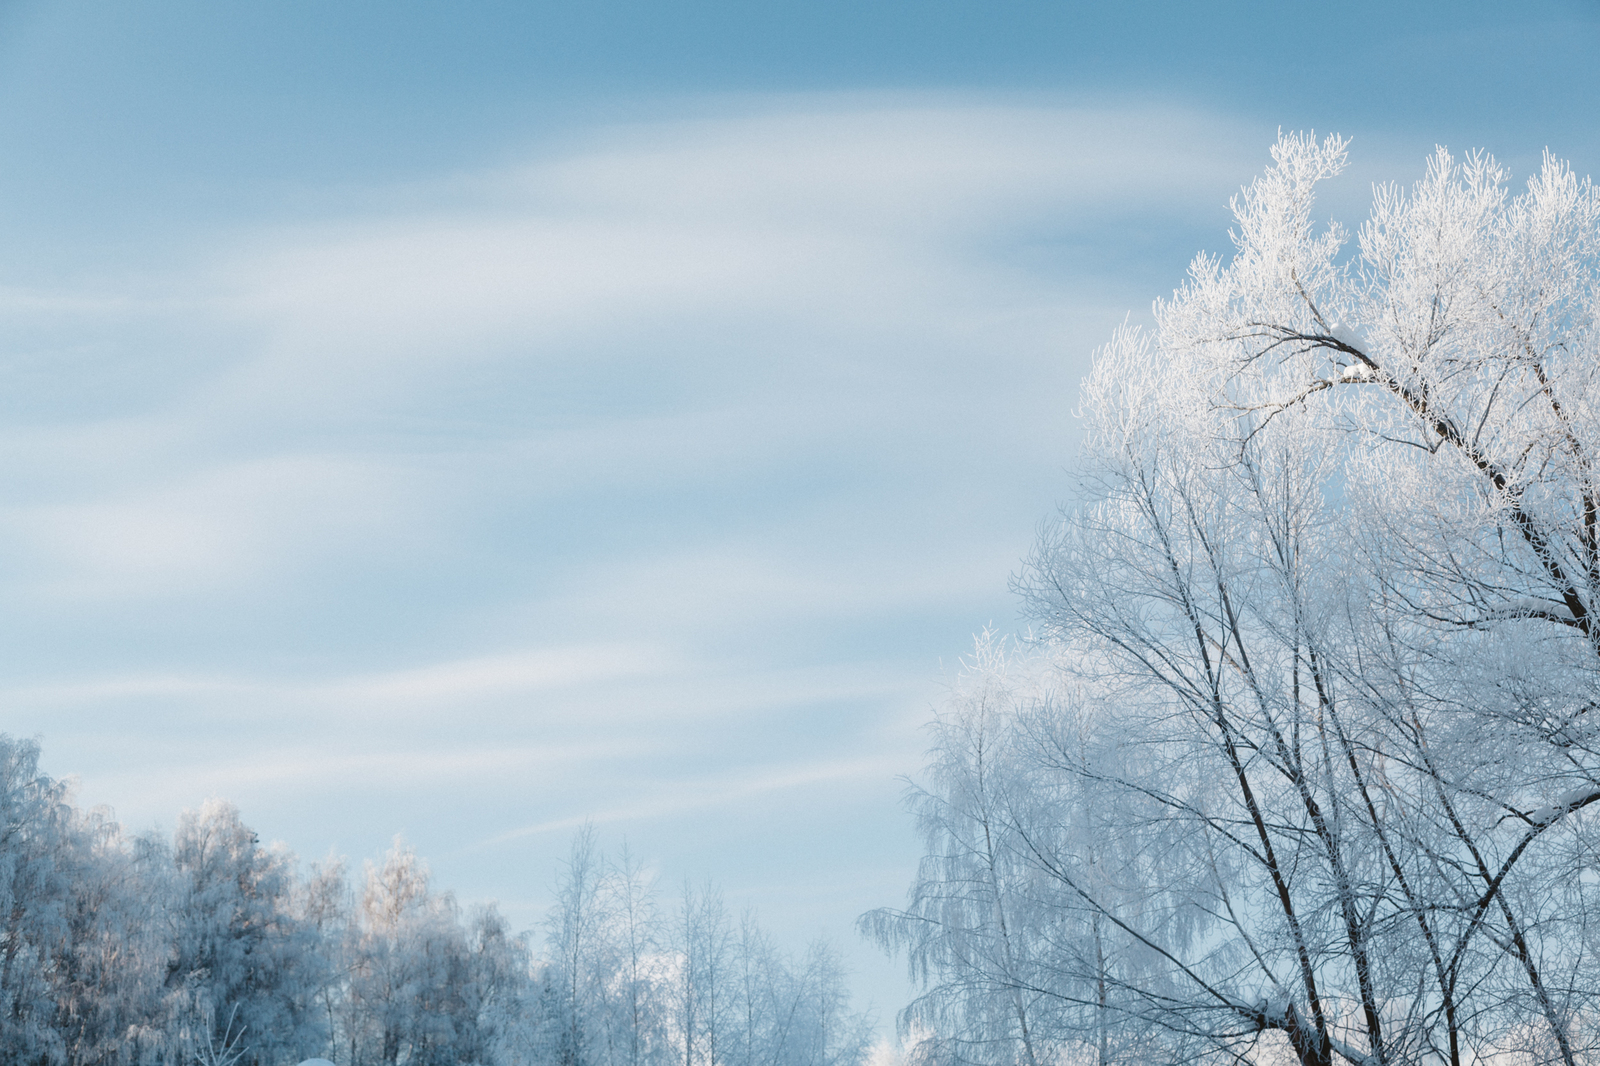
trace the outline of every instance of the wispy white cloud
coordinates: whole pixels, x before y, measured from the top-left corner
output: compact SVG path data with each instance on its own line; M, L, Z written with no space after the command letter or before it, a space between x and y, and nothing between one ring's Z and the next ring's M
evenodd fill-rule
M486 837L466 846L470 850L498 847L524 838L555 833L567 834L584 825L601 826L619 822L644 823L699 812L713 811L769 794L851 781L876 780L895 774L900 768L896 759L881 756L876 758L837 759L799 765L769 767L688 780L661 780L643 797L626 805L606 807L576 815L521 826Z
M390 751L328 750L322 747L296 749L289 737L287 745L245 758L225 757L197 766L183 766L181 778L174 778L169 768L98 775L92 785L95 796L121 790L147 792L167 805L168 812L147 812L152 803L142 801L138 813L170 816L169 812L195 805L203 797L218 796L255 801L269 795L313 795L343 804L353 796L390 795L396 782L405 782L407 789L451 790L486 778L549 773L552 769L581 764L591 766L647 755L645 739L576 743Z
M1057 231L1097 233L1107 213L1182 209L1238 179L1242 131L1201 112L830 99L790 102L775 112L617 129L564 156L466 178L445 211L431 206L248 239L166 295L10 294L37 310L201 317L226 358L197 362L154 407L116 422L135 468L101 452L62 472L92 493L19 510L8 531L57 583L48 592L130 598L196 587L231 590L293 567L296 557L421 551L464 494L547 492L655 478L683 479L880 446L889 425L916 451L968 436L927 424L960 404L991 409L1050 371L1074 319L1100 314L995 253L1042 221ZM114 494L82 468L109 460L121 473ZM999 360L1006 370L973 376L973 359ZM105 428L73 421L69 433L104 437ZM498 484L462 484L489 468Z
M449 703L507 693L523 694L681 669L681 665L660 649L641 645L602 645L537 649L444 662L398 670L298 683L271 678L254 679L213 675L141 674L106 679L26 686L13 689L7 694L11 702L77 703L131 697L183 698L187 697L250 696L260 700L291 700L325 710L330 706L393 705L397 702Z
M918 341L939 336L953 318L990 308L1016 282L969 245L1046 216L1080 230L1096 228L1105 212L1187 208L1237 181L1241 131L1205 114L1111 109L898 106L844 107L615 131L590 150L475 179L486 202L262 238L255 249L236 253L227 269L235 312L257 322L269 338L261 357L206 398L222 405L292 402L328 415L359 403L498 361L554 366L600 357L615 368L667 362L735 367L745 378L782 379L782 368L766 358L752 363L748 345L764 329L801 327L838 337L909 330ZM904 343L884 345L871 363L892 365L929 356ZM621 373L608 383L621 396L633 391ZM676 339L690 342L689 352L662 348Z
M45 596L74 598L156 598L280 577L285 560L370 540L396 509L400 472L390 464L355 456L300 454L289 452L212 465L197 471L176 470L160 483L69 502L49 502L12 511L13 528L37 544L35 560Z

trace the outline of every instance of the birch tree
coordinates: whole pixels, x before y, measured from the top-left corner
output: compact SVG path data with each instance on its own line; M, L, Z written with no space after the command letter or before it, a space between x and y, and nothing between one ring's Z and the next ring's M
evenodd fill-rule
M481 916L476 936L469 936L452 895L432 891L427 866L399 840L381 865L369 865L360 908L360 922L349 945L350 1064L426 1066L481 1061L493 1036L482 1029L486 990L481 979L482 948L498 948L503 935L492 912Z
M679 1060L684 1066L716 1066L726 1059L725 1041L730 1004L729 953L732 937L721 893L707 882L698 889L685 883L678 918L678 952L680 963L676 990L678 1035L681 1042Z
M557 901L547 918L548 944L552 954L552 975L558 987L559 1032L553 1058L564 1066L590 1066L602 1059L607 1017L612 1012L612 976L618 962L607 932L611 924L610 895L605 889L604 863L590 825L576 833L557 888Z
M730 1066L841 1066L865 1061L873 1033L869 1018L850 1012L847 978L835 951L824 941L813 942L801 959L795 959L776 949L748 910L729 943L729 979L723 995L727 1006L719 1059Z
M862 932L907 953L912 977L928 987L907 1010L907 1019L947 1042L946 1057L966 1062L1037 1066L1045 1059L1034 1040L1040 1006L1029 971L1039 936L1029 924L1045 913L1038 907L1018 906L1017 880L1032 875L1011 832L1009 796L1018 776L1009 711L1029 679L1011 676L1005 644L986 634L980 640L969 683L956 692L932 724L935 757L927 772L927 786L913 790L911 804L928 847L906 911L879 910L862 917Z
M172 931L172 949L166 980L171 1020L180 1048L201 1049L232 1048L241 1066L248 1066L304 1056L322 1047L329 1038L314 998L324 979L324 964L314 931L302 925L294 909L295 871L289 854L263 847L232 804L217 800L180 816L171 853L177 882L169 911Z
M1034 1000L1033 1040L1087 1061L1266 1061L1283 1054L1305 1064L1511 1061L1581 1063L1597 1045L1593 804L1600 798L1594 715L1600 653L1600 508L1590 456L1600 444L1595 316L1600 307L1600 197L1551 158L1517 196L1492 158L1437 153L1413 189L1381 188L1359 234L1313 223L1313 192L1345 165L1344 141L1282 137L1271 168L1236 199L1232 256L1197 258L1183 287L1156 307L1154 331L1121 330L1099 354L1082 403L1088 431L1075 498L1047 531L1018 583L1061 678L1055 691L1009 701L996 729L1010 760L1002 787L985 786L984 818L1003 828L1004 864L1019 873L988 893L1004 903L981 928L982 943L997 943L1002 912L1028 915L1050 949L1047 966L993 968L996 1001ZM967 964L936 955L962 930L916 906L875 923L881 937L935 959L941 981ZM959 772L936 795L970 837L972 760L949 762L944 733L940 755ZM939 886L926 868L913 903Z
M670 1055L666 1030L667 1014L660 990L666 986L667 969L653 879L625 844L620 859L610 870L606 879L614 942L616 1002L612 1012L609 1062L618 1066L644 1066L665 1061Z

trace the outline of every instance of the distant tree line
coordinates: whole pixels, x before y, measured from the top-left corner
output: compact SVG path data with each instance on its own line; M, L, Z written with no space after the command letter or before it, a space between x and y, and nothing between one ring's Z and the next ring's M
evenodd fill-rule
M511 932L493 904L464 911L451 894L433 889L425 865L401 843L352 884L341 862L299 869L293 854L262 845L231 804L217 800L182 815L172 836L126 836L106 811L78 809L63 784L39 772L37 744L0 737L0 1060L22 1066L278 1066L320 1055L342 1066L724 1066L842 1066L864 1057L869 1026L849 1009L845 974L825 944L795 960L776 948L748 914L735 922L713 887L687 888L678 904L663 907L650 876L627 852L615 863L597 850L591 831L578 833L542 940Z

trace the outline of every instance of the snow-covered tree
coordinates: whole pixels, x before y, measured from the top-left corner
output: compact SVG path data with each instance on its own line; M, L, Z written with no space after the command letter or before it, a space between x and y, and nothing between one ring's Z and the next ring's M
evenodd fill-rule
M619 862L611 862L598 848L592 828L577 833L547 922L549 959L536 971L530 1005L508 1043L506 1062L570 1063L574 1066L851 1066L865 1060L871 1027L862 1016L850 1012L847 979L833 952L817 943L799 963L775 948L748 912L736 933L719 891L712 883L687 884L672 916L659 913L650 876L625 849Z
M180 1061L163 1007L163 990L172 951L170 922L173 880L169 848L150 836L127 842L106 810L77 812L79 832L66 840L57 858L69 867L72 886L67 920L57 947L53 978L55 989L55 1028L63 1044L63 1062L83 1066L140 1061Z
M698 888L685 883L678 916L679 965L676 986L676 1019L681 1048L679 1060L684 1066L712 1066L725 1060L727 1048L718 1046L726 1036L729 1007L729 953L731 932L720 892L708 883Z
M115 991L91 988L96 942L108 932L92 908L95 894L109 882L97 867L95 825L87 825L70 804L66 787L39 772L37 744L0 737L0 917L4 922L0 947L0 1044L26 1062L93 1061L110 1029L118 1029ZM71 1004L65 1019L59 1007Z
M646 1066L672 1058L667 1037L667 1007L662 994L670 969L662 934L653 878L624 844L619 861L611 867L605 880L616 970L613 980L616 990L609 1019L606 1060L612 1066Z
M127 847L107 812L76 810L65 786L38 771L38 745L0 735L0 915L5 920L0 943L0 1046L13 1061L32 1064L101 1064L156 1056L165 1050L165 1035L159 1024L161 983L166 959L163 856L143 847Z
M37 745L0 735L0 1062L31 1066L274 1066L317 1056L348 1066L852 1066L865 1056L865 1025L849 1013L843 976L831 954L818 948L797 968L747 920L743 942L754 954L733 948L719 893L709 886L687 893L680 924L658 913L651 874L626 851L615 864L597 849L592 829L578 833L548 920L548 957L536 957L526 934L514 934L492 903L463 912L450 893L433 890L426 864L400 840L380 864L368 864L358 894L346 882L343 859L312 867L305 878L282 846L263 847L232 805L218 800L181 815L171 840L154 833L127 839L106 810L77 810L66 786L39 772ZM740 1042L733 1024L736 985L754 1003Z
M906 1019L928 1025L935 1057L984 1061L1266 1061L1283 1054L1308 1064L1510 1061L1579 1063L1600 1048L1592 804L1600 799L1600 621L1600 496L1591 459L1599 445L1600 196L1553 159L1515 197L1492 159L1438 154L1412 191L1382 188L1353 248L1343 229L1312 224L1313 190L1344 166L1345 142L1294 136L1279 140L1271 169L1237 198L1233 256L1197 258L1185 287L1157 306L1153 333L1124 328L1098 356L1083 398L1088 431L1076 497L1046 534L1019 583L1045 639L1055 679L1007 694L987 717L968 709L941 721L935 775L920 805L931 848L908 910L871 917L884 942L907 947L938 995Z
M83 849L64 786L38 773L38 745L0 737L0 915L5 923L0 949L0 1044L43 1062L61 1056L61 1036L53 1027L56 987L55 971L62 950L72 952L73 860Z
M1040 698L1048 681L1032 661L987 632L979 640L973 668L932 723L934 760L927 769L926 786L914 789L909 797L927 847L907 910L877 910L862 917L862 932L907 955L912 975L926 990L906 1009L906 1021L945 1043L942 1057L964 1062L1037 1065L1050 1060L1034 1038L1047 1005L1036 988L1036 959L1045 946L1039 923L1049 912L1028 902L1033 893L1026 883L1036 876L1013 824L1015 794L1027 774L1016 745L1015 709Z
M347 943L349 978L347 1034L351 1064L426 1066L485 1061L493 1035L485 1031L484 1007L490 998L480 971L484 947L497 951L505 937L492 911L480 918L477 943L464 925L452 894L432 892L426 867L410 848L398 841L381 865L369 865L354 937Z
M303 1057L325 1045L328 1036L316 998L326 979L326 963L314 931L302 925L293 907L296 878L291 855L263 847L232 804L215 799L180 816L172 847L176 896L171 905L172 947L166 982L169 1018L178 1045L193 1057L233 1048L240 1066L257 1066Z
M557 901L547 918L548 942L552 955L552 976L558 990L559 1029L553 1060L567 1066L590 1066L603 1060L608 1017L613 1013L613 978L618 960L608 932L611 922L609 893L605 892L605 872L592 827L584 826L575 836L557 888Z

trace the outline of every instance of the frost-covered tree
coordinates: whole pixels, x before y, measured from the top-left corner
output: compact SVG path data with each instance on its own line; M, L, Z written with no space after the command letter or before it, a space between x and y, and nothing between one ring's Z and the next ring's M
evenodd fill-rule
M348 946L349 998L347 1032L351 1064L426 1066L480 1062L486 1059L493 1034L485 1031L484 1008L491 995L483 977L483 948L498 949L505 938L492 911L481 916L475 938L463 924L453 895L431 890L427 868L410 848L398 842L381 865L369 865L357 923Z
M170 913L172 878L170 851L162 842L147 836L128 842L105 810L78 812L79 835L59 856L70 864L72 886L68 914L55 963L55 1027L63 1042L63 1061L72 1064L118 1064L129 1061L178 1061L182 1052L175 1047L161 995L172 952Z
M709 885L685 891L680 931L683 936L678 991L680 1010L689 1002L695 1003L693 1030L687 1012L679 1034L679 1059L735 1066L842 1066L863 1062L868 1053L872 1027L867 1017L850 1011L847 977L834 950L824 941L813 942L797 960L776 948L750 911L745 912L736 931L725 915L719 893Z
M566 1066L589 1066L603 1060L609 1017L614 1013L613 990L617 959L614 943L608 934L612 923L609 893L605 891L605 872L592 827L584 826L575 836L557 890L557 901L547 919L548 938L557 993L560 1022L552 1059Z
M314 930L303 925L293 906L296 881L292 858L283 851L264 848L232 804L215 799L180 816L172 848L176 895L170 905L172 949L166 980L168 1011L178 1045L197 1057L225 1047L236 1051L240 1066L259 1066L303 1057L327 1044L326 1021L315 1000L326 979L326 962Z
M728 1009L728 960L731 932L720 892L708 883L698 888L686 883L681 900L677 929L681 963L679 967L676 993L678 1030L682 1046L680 1060L684 1066L711 1066L725 1059L725 1049L718 1046L725 1034Z
M644 1066L665 1061L670 1055L667 1033L667 1010L660 991L665 987L669 968L652 877L625 845L618 862L610 868L605 880L614 946L616 995L609 1014L607 1061L615 1066Z
M656 905L652 877L626 852L614 863L598 849L592 828L577 833L557 887L557 901L548 918L548 961L536 970L531 1006L509 1039L506 1063L564 1063L579 1066L852 1066L866 1058L871 1027L865 1018L850 1011L847 979L834 954L823 944L815 944L800 961L775 948L748 912L735 933L719 891L711 882L686 885L674 914L664 916Z
M1031 903L1028 882L1036 877L1014 825L1013 798L1026 769L1015 744L1014 710L1019 700L1036 698L1048 682L1033 662L1009 654L1006 644L986 632L979 640L972 671L932 723L934 759L927 769L925 786L913 790L909 798L927 847L907 911L875 910L862 918L862 932L906 953L912 976L926 988L906 1011L906 1021L945 1045L944 1057L973 1062L1013 1062L1034 1066L1050 1060L1034 1039L1045 1005L1036 986L1035 959L1045 947L1039 924L1050 912Z
M104 931L87 905L104 882L96 867L94 826L85 825L70 804L65 786L39 773L37 744L0 737L0 916L4 922L0 946L0 1044L25 1062L90 1061L106 1037L107 1020L96 998L84 1001L85 971L93 968L94 943ZM59 1008L64 1002L72 1004L75 1024L64 1033Z
M757 996L771 1003L771 1026L759 1035L748 1058L741 1060L730 1056L726 1061L743 1066L764 1063L773 1066L853 1066L867 1060L873 1034L869 1018L850 1010L847 974L836 952L825 940L814 941L799 960L768 954L764 960L764 980L757 986Z
M326 1036L326 1048L346 1047L350 1016L346 1008L350 984L350 961L348 948L355 942L354 907L345 877L345 864L341 858L312 865L306 878L297 885L296 911L303 928L315 938L324 967L321 980L311 991L311 1009L317 1016L317 1025Z
M651 874L625 850L617 863L600 853L590 829L578 834L548 918L548 955L536 957L526 934L513 933L492 903L463 912L450 893L435 891L423 861L400 840L380 864L368 864L358 893L347 883L342 859L311 867L304 878L282 846L263 847L232 805L218 800L181 815L171 840L154 833L127 839L107 811L76 809L66 786L39 772L37 745L0 735L0 1062L29 1066L275 1066L317 1055L348 1066L852 1066L864 1058L866 1026L849 1012L844 976L828 951L815 949L800 967L772 948L750 920L743 943L760 946L752 957L732 947L719 893L710 886L687 894L681 924L658 912ZM753 1005L741 1044L732 1027L736 969Z
M492 905L475 907L468 923L468 947L472 960L473 987L470 1002L476 1016L472 1050L481 1064L513 1062L504 1051L525 1019L537 1022L544 1009L537 995L536 976L540 968L532 957L526 935L513 933L496 907Z
M1412 191L1383 187L1353 246L1343 229L1312 224L1312 192L1344 166L1344 142L1285 136L1274 150L1275 165L1236 200L1233 256L1197 259L1185 287L1156 307L1154 332L1123 329L1098 356L1083 397L1088 431L1076 497L1044 537L1019 583L1048 646L1054 679L1000 690L998 705L957 708L939 723L936 769L919 806L931 851L907 909L869 919L884 942L905 947L933 986L908 1019L928 1026L934 1057L970 1061L1267 1061L1285 1055L1306 1064L1510 1061L1579 1063L1600 1048L1592 804L1599 800L1600 505L1591 458L1599 446L1600 196L1553 159L1515 196L1492 159L1438 154Z
M5 923L0 949L0 1043L40 1062L60 1056L60 1034L53 1027L57 982L55 972L63 949L70 954L73 948L72 928L74 859L84 850L64 787L38 773L38 745L0 738L0 915Z
M163 853L139 845L127 846L105 810L76 810L65 786L38 771L38 745L0 735L0 913L5 921L0 943L0 1046L13 1061L44 1066L113 1063L161 1055L167 1047L160 1024L160 991L166 956Z

